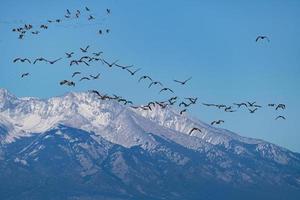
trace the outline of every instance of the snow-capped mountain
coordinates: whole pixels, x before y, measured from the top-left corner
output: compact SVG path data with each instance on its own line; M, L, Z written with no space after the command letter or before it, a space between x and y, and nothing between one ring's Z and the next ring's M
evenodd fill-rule
M50 187L60 195L56 197L50 195L48 199L186 199L218 199L226 195L232 199L248 197L259 199L266 198L281 199L282 195L288 195L289 199L298 199L300 195L300 155L278 146L261 140L242 137L227 130L215 128L196 119L181 115L171 108L162 109L158 106L154 107L152 111L136 110L122 105L115 101L101 100L94 94L89 92L77 93L69 93L63 96L48 99L26 98L17 98L4 89L0 89L0 175L1 180L11 179L8 184L0 180L0 198L3 190L2 198L15 199L29 198L29 195L36 195L34 199L40 199L41 191L45 191L48 179L54 181L49 183ZM12 187L17 187L22 192L19 197L14 198L13 193L9 192ZM64 182L68 189L64 192L54 186L61 183L57 180ZM194 127L201 128L202 132L194 132L189 136L189 131ZM214 188L221 190L220 195L213 192ZM78 193L72 192L71 188L78 188ZM28 188L21 184L28 180ZM37 186L43 190L33 190Z

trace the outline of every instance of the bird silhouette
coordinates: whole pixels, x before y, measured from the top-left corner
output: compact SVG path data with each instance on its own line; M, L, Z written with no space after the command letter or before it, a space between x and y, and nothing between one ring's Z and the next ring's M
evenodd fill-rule
M173 93L175 92L171 89L169 88L164 88L160 90L159 93L163 92L164 91L169 91Z
M281 116L278 116L274 119L276 120L281 119L286 120L286 118L285 117L280 115Z
M130 74L131 75L133 76L134 75L139 71L142 69L140 68L138 69L134 70L136 71L131 71L130 69L126 69Z
M89 12L91 10L87 7L85 7L85 10Z
M219 120L211 122L211 125L218 124L218 125L225 122L224 120Z
M112 63L110 63L103 59L103 62L109 67L113 67L115 65L117 65L115 64L119 61L117 60Z
M67 53L66 51L65 55L66 53L67 58L71 58L74 53L74 52Z
M46 25L41 25L40 28L44 29L48 29L48 26Z
M90 92L95 94L99 96L99 97L103 97L102 96L97 90L90 90Z
M78 60L77 63L83 63L87 66L90 66L86 61L82 60Z
M106 9L106 13L109 14L111 13L111 10L110 9Z
M253 114L254 113L259 109L257 108L253 109L249 109L248 108L249 112Z
M70 61L70 66L74 65L74 64L78 65L78 61L77 60L74 60Z
M268 37L269 36L261 36L261 35L257 37L255 41L258 42L260 40L265 40L266 39L269 43L270 41Z
M227 106L223 104L218 104L220 105L214 105L219 109L224 108L228 107Z
M83 53L87 53L88 49L90 46L89 45L85 48L80 48L80 49Z
M188 100L193 104L197 104L196 103L198 99L199 98L194 98L188 97L190 98L184 98Z
M72 74L72 78L77 75L81 74L81 72L75 72Z
M284 110L286 107L286 105L284 104L278 104L275 110L282 109Z
M190 135L195 131L197 131L202 132L200 128L197 128L196 127L192 128L189 132L189 136Z
M98 57L104 52L100 51L102 52L93 53L94 56Z
M153 85L161 85L159 86L163 87L163 84L161 82L157 81L153 81L153 82L149 84L148 88L149 88Z
M187 112L187 109L184 109L180 111L180 115L181 115L186 112Z
M14 63L18 61L22 62L23 63L26 61L31 64L31 61L29 59L25 58L15 58L13 61Z
M89 80L91 79L87 77L83 77L78 81Z
M232 108L232 106L227 107L225 108L225 112L230 111Z
M63 80L61 82L60 80L60 85L62 85L73 86L74 88L75 84L73 81Z
M247 102L250 107L253 107L254 106L256 102Z
M58 61L62 59L63 58L58 58L58 59L51 61L48 60L49 65L50 64L54 64Z
M183 105L184 107L188 107L193 103L186 104L188 103L182 102L179 104L179 108L180 107Z
M180 85L185 85L188 81L192 79L192 77L189 78L183 81L175 80L173 81L176 82L182 84Z
M91 15L90 14L88 20L94 20L95 18Z
M125 66L120 65L116 63L115 62L115 66L120 68L124 70L129 68L133 67L133 65Z
M70 13L69 9L66 10L68 15L71 15L71 11Z
M165 109L166 108L168 104L166 104L163 102L156 102L158 101L154 102L158 105L163 109Z
M96 76L90 75L90 77L94 79L95 81L95 79L99 79L100 74L99 72Z
M21 78L23 78L30 75L28 74L30 73L23 73L21 76Z
M152 82L152 80L149 76L145 75L141 77L140 78L138 81L139 83L141 80L148 79Z
M205 106L209 106L208 107L214 106L218 106L216 104L206 103L201 103Z
M42 57L35 59L33 63L34 64L36 64L38 61L41 62L43 61L48 62L48 60Z
M249 106L245 103L233 103L233 104L238 106L239 109L242 105L243 106L247 107Z

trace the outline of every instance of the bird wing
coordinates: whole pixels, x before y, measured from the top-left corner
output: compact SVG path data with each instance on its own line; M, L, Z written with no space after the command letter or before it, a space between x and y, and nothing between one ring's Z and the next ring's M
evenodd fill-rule
M192 77L189 77L188 79L183 82L186 82L192 79Z
M155 83L153 82L151 82L148 87L149 88Z
M174 82L181 83L182 85L183 82L176 80L174 80Z

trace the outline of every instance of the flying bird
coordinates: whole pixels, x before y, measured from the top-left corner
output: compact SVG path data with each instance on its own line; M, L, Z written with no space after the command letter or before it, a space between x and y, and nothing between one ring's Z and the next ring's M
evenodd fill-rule
M247 102L250 107L253 107L254 106L256 102Z
M103 59L103 62L109 67L113 67L115 65L117 65L115 64L119 61L117 59L116 61L112 63L108 63L107 61Z
M94 56L98 57L104 52L100 51L102 52L93 53Z
M78 81L89 80L91 79L87 77L83 77Z
M22 58L17 58L13 60L14 63L18 61L21 61L22 63L26 61L31 64L31 61L29 59L25 58L24 59Z
M89 12L90 10L86 5L85 10Z
M179 105L180 108L183 104L184 107L188 107L192 104L190 103L188 104L184 102L181 102Z
M90 90L90 92L95 94L101 97L103 96L96 90Z
M180 115L181 115L187 111L187 109L184 109L180 111Z
M67 58L71 58L74 53L74 52L67 53L66 51L65 55L66 53Z
M75 72L72 74L72 78L77 75L81 74L81 72Z
M60 85L66 85L71 86L75 86L75 83L73 81L63 80L61 82L60 80Z
M257 37L255 41L258 42L260 40L265 40L266 39L269 43L270 41L268 37L269 36L261 36L261 35Z
M96 76L90 75L90 77L94 79L94 80L99 78L100 74L99 72Z
M39 61L40 62L44 61L47 62L49 61L42 57L36 59L34 59L36 60L32 63L35 64Z
M136 74L134 73L136 73L142 69L140 68L138 69L137 69L134 71L132 71L128 69L126 69L132 76Z
M278 104L275 110L281 109L280 108L284 110L286 108L285 104Z
M141 78L137 81L140 82L141 80L148 79L152 82L152 79L148 76L147 75L140 77Z
M193 104L197 104L196 103L198 99L199 98L193 98L189 97L191 98L184 98L188 100Z
M274 119L276 120L280 119L280 118L284 120L286 120L286 118L285 117L280 115L281 116L278 116Z
M243 106L247 107L249 106L245 103L233 103L233 104L238 106L239 109L242 105Z
M176 82L182 84L180 85L185 85L188 81L192 79L192 77L189 78L183 81L175 80L173 81Z
M161 82L157 81L153 81L153 82L149 84L148 88L149 88L153 85L157 85L157 84L163 87L163 84Z
M78 61L77 60L74 60L70 61L70 66L74 65L74 64L78 65Z
M53 61L48 61L49 64L54 64L58 61L62 59L63 58L59 58Z
M111 12L111 10L110 9L106 9L107 14L110 14Z
M96 19L91 15L89 15L88 21L89 20L91 20Z
M169 91L173 93L175 92L169 88L164 88L162 89L161 89L159 93L160 93L164 91Z
M80 49L83 53L87 53L87 51L90 46L89 45L85 48L80 48Z
M69 9L66 10L68 15L71 15L71 11L70 13Z
M224 120L219 120L211 122L211 125L218 124L218 125L225 122Z
M200 128L197 128L196 127L192 128L189 132L189 136L190 135L195 131L197 131L202 132Z
M253 113L251 114L255 113L256 110L257 112L257 108L253 109L248 109L250 113Z
M134 66L132 65L126 66L118 65L120 64L115 64L115 66L120 68L124 70L130 68Z
M214 104L204 103L201 103L205 106L209 106L207 107L216 106L218 105Z
M28 74L30 73L23 73L21 76L21 78L23 78L30 75Z

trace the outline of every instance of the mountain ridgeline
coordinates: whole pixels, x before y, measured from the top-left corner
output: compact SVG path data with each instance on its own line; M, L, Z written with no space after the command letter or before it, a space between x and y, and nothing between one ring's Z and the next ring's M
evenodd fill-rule
M152 200L171 199L178 200L185 199L189 200L246 199L300 199L300 154L292 152L286 149L262 140L242 137L227 130L215 128L196 119L181 115L171 108L162 109L156 106L152 111L135 110L113 101L100 100L93 93L69 93L63 96L48 99L26 98L17 98L6 90L0 88L0 199L15 200L32 199L45 199L92 200L101 199L108 200L139 199ZM199 127L203 131L188 132L194 127Z

